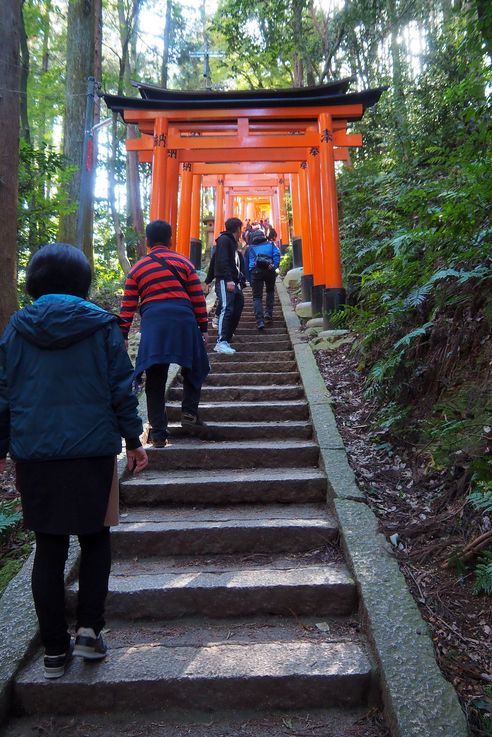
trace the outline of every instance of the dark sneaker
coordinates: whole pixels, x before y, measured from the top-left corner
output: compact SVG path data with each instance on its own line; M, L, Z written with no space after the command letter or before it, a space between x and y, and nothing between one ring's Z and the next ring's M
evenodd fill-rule
M208 425L201 420L198 415L193 415L189 413L182 413L181 418L181 426L190 434L205 439L209 439L211 435L211 431Z
M74 650L73 651L74 656L82 657L88 660L100 660L106 657L107 653L107 647L103 639L102 634L96 636L95 631L91 628L85 628L81 627L77 631Z
M71 639L68 651L59 655L44 655L44 676L48 679L55 679L63 676L68 665L72 658L74 647L73 641Z
M258 330L264 330L265 328L265 323L263 320L259 320L257 323L257 326Z
M268 315L265 315L264 322L265 320L265 325L273 324L272 323L273 321L272 316Z
M153 447L156 448L162 448L166 447L167 443L167 439L165 438L163 439L151 439L150 441Z

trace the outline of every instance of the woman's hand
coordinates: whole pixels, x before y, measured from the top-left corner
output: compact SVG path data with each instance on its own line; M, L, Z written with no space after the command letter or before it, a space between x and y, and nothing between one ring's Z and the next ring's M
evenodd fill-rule
M146 452L144 448L141 446L133 450L126 449L127 462L127 466L129 471L133 473L138 473L142 471L148 464L148 457Z

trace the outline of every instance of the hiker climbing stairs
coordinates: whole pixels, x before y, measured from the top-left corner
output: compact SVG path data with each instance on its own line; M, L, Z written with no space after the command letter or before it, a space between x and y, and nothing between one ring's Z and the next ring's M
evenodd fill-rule
M203 388L200 416L209 424L215 440L207 441L185 436L180 425L180 382L171 387L168 404L171 438L168 447L149 449L149 468L138 477L127 477L122 483L122 521L113 532L113 564L107 601L107 639L111 651L105 662L96 666L73 661L62 679L48 683L43 677L40 652L19 674L14 689L15 710L20 714L146 711L174 707L219 710L231 708L300 709L339 707L355 710L367 703L375 679L357 621L357 591L339 548L337 523L326 505L327 481L319 465L319 449L312 433L309 410L280 306L275 308L273 325L262 334L257 333L251 304L248 300L233 345L238 351L233 355L210 353L212 370ZM76 591L70 585L67 604L74 610Z

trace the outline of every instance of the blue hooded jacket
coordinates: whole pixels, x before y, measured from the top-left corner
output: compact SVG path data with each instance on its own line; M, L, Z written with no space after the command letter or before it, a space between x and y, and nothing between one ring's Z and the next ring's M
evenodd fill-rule
M126 352L117 316L77 298L62 299L50 295L12 315L0 342L0 458L4 458L9 450L13 460L39 460L96 457L118 454L121 450L121 436L128 440L128 447L139 447L138 437L142 431L142 423L137 414L137 401L132 391L133 368Z
M272 258L273 265L274 269L277 269L280 263L281 255L279 248L272 242L265 239L260 243L254 243L250 244L248 253L249 269L250 273L255 268L256 260L259 255L264 255Z

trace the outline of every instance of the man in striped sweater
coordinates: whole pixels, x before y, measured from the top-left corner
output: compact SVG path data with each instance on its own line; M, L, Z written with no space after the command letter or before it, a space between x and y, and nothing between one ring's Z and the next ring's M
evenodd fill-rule
M141 337L135 369L136 376L146 375L145 388L150 429L149 438L155 447L165 447L168 434L165 401L165 388L170 363L182 366L183 384L183 394L181 424L189 433L205 438L209 437L209 429L198 417L198 408L202 384L210 369L205 345L207 341L208 319L205 299L199 277L188 258L171 250L172 230L168 222L157 220L148 224L146 234L149 253L138 261L128 273L120 311L121 327L126 340L136 309L140 305L141 323Z

